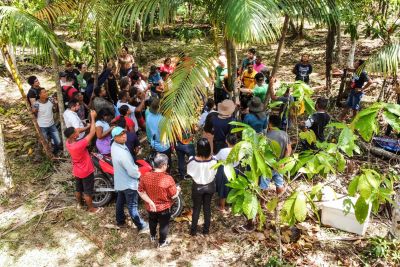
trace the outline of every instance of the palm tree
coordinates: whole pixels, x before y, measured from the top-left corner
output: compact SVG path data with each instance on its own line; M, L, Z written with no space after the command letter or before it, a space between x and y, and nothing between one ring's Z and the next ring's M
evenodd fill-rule
M58 56L65 47L47 25L31 14L15 7L7 6L0 6L0 43L1 51L12 77L18 88L25 103L38 137L44 149L45 154L48 158L52 158L52 155L49 149L46 141L43 137L35 117L31 111L31 107L23 90L21 78L19 74L16 66L8 50L8 45L15 47L15 46L30 47L33 53L48 58L49 52L54 51Z

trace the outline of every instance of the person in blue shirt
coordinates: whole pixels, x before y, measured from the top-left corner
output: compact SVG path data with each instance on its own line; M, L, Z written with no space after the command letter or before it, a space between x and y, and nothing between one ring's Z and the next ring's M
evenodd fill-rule
M152 65L150 68L150 72L147 80L149 85L151 86L150 89L152 93L152 96L156 96L156 95L160 96L161 91L162 93L163 85L163 81L161 76L155 65Z
M169 142L162 142L161 140L160 127L160 123L164 117L159 113L159 109L160 99L155 97L151 99L151 103L149 108L146 112L145 116L146 126L146 132L147 138L150 143L150 146L156 151L163 154L167 155L169 160L169 169L172 163L171 158L171 150Z
M125 144L127 140L126 131L121 127L116 127L112 130L111 134L114 141L111 147L111 153L114 170L114 188L117 193L116 210L116 216L117 226L122 227L126 226L125 220L124 207L126 203L129 213L134 223L139 231L139 234L148 232L149 228L147 223L140 217L138 210L138 186L140 174L138 166L134 162L133 158L129 150Z
M268 118L266 114L264 105L260 98L258 97L253 97L249 103L248 105L249 109L249 113L245 115L244 120L243 122L251 126L257 133L261 133L267 128L268 124Z

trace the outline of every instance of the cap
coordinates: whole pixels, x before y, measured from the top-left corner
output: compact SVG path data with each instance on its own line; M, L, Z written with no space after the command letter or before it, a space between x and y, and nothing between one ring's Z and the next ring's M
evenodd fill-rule
M112 130L111 135L112 135L112 139L114 139L115 136L118 136L124 132L126 132L124 131L126 130L121 127L116 127Z

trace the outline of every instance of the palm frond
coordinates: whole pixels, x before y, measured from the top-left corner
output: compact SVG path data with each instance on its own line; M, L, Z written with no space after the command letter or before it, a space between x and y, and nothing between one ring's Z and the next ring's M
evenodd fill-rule
M161 136L163 140L175 141L181 137L183 132L193 129L196 122L201 111L200 109L203 97L207 95L207 85L210 79L208 70L212 70L212 60L204 56L197 55L189 58L182 58L179 64L174 72L166 82L166 92L160 103L160 111L164 117L160 124Z
M365 63L365 67L369 72L374 73L378 73L387 76L392 75L396 75L399 68L400 58L400 43L393 43L393 44L385 46L379 51L368 59Z
M72 11L76 10L78 6L78 2L75 0L65 0L61 1L57 1L48 5L41 9L33 13L39 19L47 22L50 24L54 24L58 18L59 17L69 13Z
M253 42L260 43L276 40L279 35L279 31L280 23L279 24L280 11L278 5L272 0L217 0L215 7L210 7L210 12L218 12L220 17L220 22L223 26L226 37L236 43L249 43Z
M113 24L117 26L119 29L123 28L127 26L133 28L137 19L141 20L143 24L148 24L151 30L156 24L160 24L160 25L168 23L174 16L178 7L185 2L182 0L142 0L140 1L127 1L119 5L113 17Z
M52 49L59 55L64 45L50 28L42 21L33 15L23 10L10 6L0 6L0 41L7 43L15 47L16 46L28 47L33 49L33 53L37 55L42 55L48 58Z

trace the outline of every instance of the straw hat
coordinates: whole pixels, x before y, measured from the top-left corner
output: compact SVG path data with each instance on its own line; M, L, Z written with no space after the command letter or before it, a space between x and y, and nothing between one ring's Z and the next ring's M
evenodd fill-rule
M265 111L264 109L264 105L259 97L253 97L249 103L248 105L250 113L251 112L257 113Z
M235 110L235 105L233 101L227 99L218 104L218 113L223 116L231 116Z

